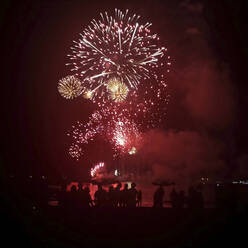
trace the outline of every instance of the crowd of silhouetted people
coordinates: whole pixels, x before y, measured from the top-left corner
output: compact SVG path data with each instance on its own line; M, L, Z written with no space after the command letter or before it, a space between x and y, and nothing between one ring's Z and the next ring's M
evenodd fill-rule
M193 187L190 187L188 191L188 196L185 195L185 191L181 190L177 192L175 188L172 189L169 195L171 206L173 208L179 209L183 208L187 206L189 208L196 209L203 208L204 204L203 195L201 191L197 190ZM165 192L162 186L159 186L157 190L155 192L153 196L153 207L158 208L159 208L163 207L165 195Z
M142 191L136 189L136 184L132 183L130 189L127 184L123 184L119 183L114 187L113 185L109 185L107 191L102 185L98 185L96 191L93 196L90 194L90 190L88 186L84 186L79 182L77 186L73 184L69 192L64 191L60 199L61 205L66 206L95 207L142 207ZM203 196L201 191L197 190L193 187L189 187L187 197L184 190L177 191L174 187L169 194L170 201L166 201L170 203L172 208L179 209L186 207L194 209L203 208L204 204ZM160 208L164 207L165 199L165 191L163 186L161 184L155 191L153 195L153 208Z
M122 188L122 184L118 183L116 187L110 185L106 191L102 186L103 185L98 185L98 188L94 195L92 200L90 190L88 186L83 187L82 183L78 183L78 188L75 184L71 186L70 192L63 192L61 199L62 205L66 206L71 205L69 206L92 207L134 207L142 205L142 191L136 189L136 184L134 183L131 184L131 188L128 188L128 184L124 184L123 190Z

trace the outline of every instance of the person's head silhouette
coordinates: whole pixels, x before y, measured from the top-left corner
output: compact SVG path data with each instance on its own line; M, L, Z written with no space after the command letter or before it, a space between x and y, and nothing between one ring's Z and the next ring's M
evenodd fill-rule
M82 190L83 188L83 187L82 183L78 183L78 190Z
M71 190L71 192L76 192L77 190L76 186L74 185L72 185Z
M136 186L137 185L133 182L131 185L131 187L133 190Z
M122 184L120 183L118 183L117 187L119 190L122 186Z

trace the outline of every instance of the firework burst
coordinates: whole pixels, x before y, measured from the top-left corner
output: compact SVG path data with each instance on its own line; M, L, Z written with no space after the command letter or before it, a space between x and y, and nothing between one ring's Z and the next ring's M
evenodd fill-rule
M69 154L71 157L76 159L77 160L80 158L83 153L82 154L82 149L79 145L75 144L72 144L69 149Z
M83 90L83 88L79 79L78 79L74 76L68 76L66 77L61 79L59 82L58 86L58 90L61 95L62 96L67 99L72 99L77 97L82 94Z
M127 152L131 155L136 154L137 151L136 147L133 147Z
M87 123L78 122L68 134L72 139L72 143L69 149L69 154L74 158L78 159L84 152L85 147L98 136L102 136L107 141L113 145L114 156L125 153L135 154L141 141L141 133L150 128L157 127L160 122L164 119L169 96L167 92L166 73L169 72L170 58L167 54L167 49L160 45L159 37L150 30L151 23L141 24L139 21L140 17L135 14L130 16L127 9L125 12L116 9L114 17L105 13L100 15L102 19L96 20L92 20L90 25L79 35L82 37L71 46L72 53L68 55L70 62L65 65L69 66L73 75L61 80L58 89L61 95L69 99L76 97L82 94L83 97L97 104L98 109L91 114Z
M115 78L112 79L111 78L107 84L107 88L109 93L112 100L116 102L121 102L125 100L128 94L128 90L129 91L127 86L119 80Z
M95 166L91 168L90 173L92 177L95 177L96 176L98 171L102 169L105 165L104 162L99 162L99 163L95 165Z
M87 90L83 95L84 98L87 99L92 99L93 95L93 92L89 90Z
M90 116L89 121L85 124L78 122L77 123L68 134L73 140L72 144L69 150L74 152L70 152L71 156L77 159L83 152L84 147L94 140L98 136L102 136L106 140L112 144L113 148L114 156L124 153L128 152L131 148L133 146L140 142L141 138L141 134L139 130L139 126L135 122L130 120L126 115L127 114L126 109L122 109L115 107L108 107L110 108L103 109L96 111Z
M149 80L162 86L166 83L163 78L158 78L157 73L158 68L164 68L164 66L170 65L169 56L165 56L167 49L159 45L159 38L157 34L152 34L150 28L152 23L140 24L138 21L140 17L135 14L129 17L128 10L124 12L116 9L114 16L109 16L107 12L100 14L101 18L97 22L94 18L88 27L84 29L80 35L81 37L78 41L74 41L74 45L71 47L72 53L68 55L71 62L67 64L75 75L81 79L85 88L92 93L90 98L94 101L97 98L107 98L108 81L112 78L120 78L120 80L125 86L122 90L121 96L114 95L111 99L115 101L123 100L128 92L125 87L130 90L137 89L140 84L145 84Z

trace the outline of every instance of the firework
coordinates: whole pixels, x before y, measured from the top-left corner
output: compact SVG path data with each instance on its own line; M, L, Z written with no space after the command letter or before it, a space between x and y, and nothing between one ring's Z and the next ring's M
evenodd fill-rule
M116 149L122 152L127 152L130 148L130 147L140 136L140 134L138 128L136 124L132 122L128 119L124 117L125 118L118 118L117 121L114 122L114 126L112 132L111 131L110 141L114 146Z
M78 79L74 76L68 76L66 77L61 79L59 82L58 86L58 90L61 95L67 99L72 99L77 97L83 92L83 88L79 79Z
M86 123L78 122L68 134L72 139L72 144L69 150L70 155L77 159L82 155L85 148L90 142L94 141L97 136L101 136L112 145L115 156L122 154L135 154L141 141L141 133L151 128L158 127L158 123L162 122L165 116L169 96L167 92L167 85L165 73L169 71L170 61L170 56L167 55L167 49L160 44L159 37L150 30L151 24L139 22L140 17L136 15L129 15L128 10L124 12L116 9L114 17L106 13L100 14L101 20L92 20L91 24L80 34L81 38L72 45L72 53L68 55L70 62L67 64L75 78L79 78L81 88L76 96L82 93L83 97L97 104L98 109L93 112Z
M87 91L83 94L83 97L86 99L92 99L93 95L93 92L89 90Z
M126 116L128 113L125 108L123 109L118 108L114 106L96 111L90 116L89 121L85 124L78 122L68 134L72 138L73 142L72 146L74 149L75 145L74 144L81 148L81 154L85 146L86 146L95 139L96 136L101 136L112 145L114 154L116 156L121 153L125 153L129 151L133 145L139 142L141 137L141 134L139 130L139 125L138 125L128 117ZM75 157L74 153L71 154Z
M90 173L92 177L96 176L98 171L104 167L105 166L104 162L100 162L97 164L92 168L91 167Z
M133 147L127 152L131 155L132 155L136 153L137 151L135 147Z
M88 27L80 34L81 38L72 45L72 53L68 55L70 62L66 64L71 68L72 73L81 79L85 88L92 92L92 101L97 97L105 99L108 86L107 82L112 78L119 78L125 87L122 90L121 96L111 95L111 99L115 101L121 101L126 98L128 92L127 89L132 90L137 89L140 84L145 85L148 80L161 85L165 84L164 79L157 76L158 69L170 65L169 56L165 56L167 49L161 46L158 35L152 33L150 29L152 23L140 24L138 21L141 16L135 15L129 17L128 10L124 12L116 9L114 16L109 16L107 12L100 14L101 18L97 22L94 18ZM163 68L163 72L168 71Z
M72 144L69 149L69 155L77 160L79 159L82 154L82 149L79 145L75 144Z
M115 78L111 79L110 79L107 85L107 88L109 93L112 100L116 102L120 102L125 100L128 94L128 87L123 83L117 79Z

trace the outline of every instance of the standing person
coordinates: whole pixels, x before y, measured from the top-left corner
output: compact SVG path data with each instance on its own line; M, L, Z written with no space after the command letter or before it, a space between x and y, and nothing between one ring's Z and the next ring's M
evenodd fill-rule
M184 208L185 202L186 201L185 192L182 190L181 190L178 195L178 208Z
M66 200L68 200L68 204L70 208L76 208L78 204L77 197L77 188L74 184L73 186L72 184L71 189L69 193L69 198Z
M134 181L131 185L131 187L128 191L128 207L136 207L137 197L136 183L135 185Z
M140 189L137 194L137 206L140 207L141 207L142 203L142 192Z
M170 196L171 204L172 208L177 208L178 198L178 194L176 190L174 189L176 188L173 188L170 194Z
M77 193L78 191L77 198L79 199L77 199L79 207L85 207L87 206L86 193L84 189L83 190L83 186L82 183L78 183L78 188Z
M162 208L163 206L163 201L165 192L164 191L163 187L160 185L158 189L155 191L154 196L154 202L153 207L155 207Z
M87 186L82 190L84 191L84 195L85 199L84 197L86 204L86 206L89 207L93 207L94 205L92 199L91 200L90 190L88 186Z
M128 185L127 182L124 186L124 188L121 192L121 206L123 207L127 207L128 203L128 194L129 192Z
M83 191L83 187L82 183L79 182L78 185L78 192L82 192Z
M190 186L188 190L188 197L187 202L188 208L194 209L197 208L197 192L193 186Z
M203 195L201 190L198 190L197 193L197 201L196 199L197 203L197 208L201 208L200 209L204 208L204 200Z
M114 189L112 185L110 185L109 188L107 195L107 202L108 206L113 207L114 205L114 195L115 197L114 193L115 195Z
M67 183L65 179L62 181L61 188L59 195L59 204L63 207L65 207L67 198L66 198L68 194L67 193L66 191L67 187Z
M114 190L114 207L116 207L120 206L121 202L121 190L120 190L122 186L121 182L120 184L119 182L118 184Z
M100 207L105 206L106 202L106 192L102 187L101 185L98 185L98 189L95 193L94 196L95 206L96 206Z

